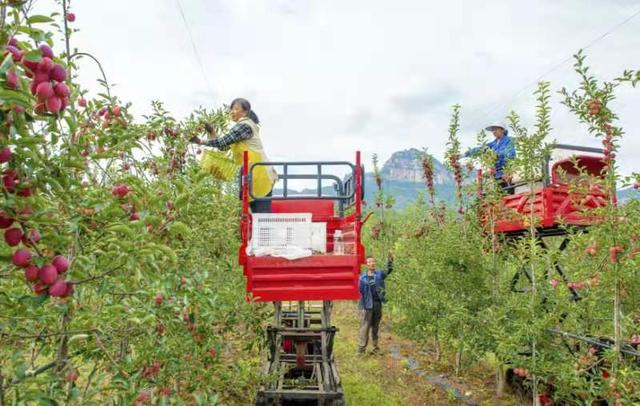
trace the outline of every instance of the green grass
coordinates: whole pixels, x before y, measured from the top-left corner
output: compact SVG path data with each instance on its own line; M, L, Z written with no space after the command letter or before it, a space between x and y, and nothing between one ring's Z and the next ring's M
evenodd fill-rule
M402 400L385 393L377 382L373 382L367 378L366 374L350 373L345 375L342 381L345 394L346 405L369 405L394 406L402 404Z
M348 313L347 318L343 315L337 316L342 328L338 335L339 339L334 342L334 352L338 362L338 368L341 379L347 405L372 405L393 406L405 403L394 393L389 393L381 383L384 378L384 373L379 356L361 355L356 353L357 329L357 321L353 315Z

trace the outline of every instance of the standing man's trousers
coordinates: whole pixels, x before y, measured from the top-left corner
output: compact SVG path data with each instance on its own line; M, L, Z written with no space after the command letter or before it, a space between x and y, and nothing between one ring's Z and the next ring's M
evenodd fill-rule
M373 308L368 310L361 310L361 319L359 336L358 351L363 352L368 344L369 332L371 332L372 343L374 350L378 350L379 328L382 316L382 303L374 301L373 304Z

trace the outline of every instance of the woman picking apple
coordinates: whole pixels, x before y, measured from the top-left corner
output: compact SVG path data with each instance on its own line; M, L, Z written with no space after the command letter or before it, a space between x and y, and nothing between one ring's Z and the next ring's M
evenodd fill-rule
M230 117L236 123L227 134L218 137L213 126L206 124L205 128L208 134L214 138L204 141L195 136L189 140L197 144L216 148L220 150L227 150L231 149L234 161L238 164L243 164L243 152L248 151L250 168L252 164L268 161L259 133L259 120L248 100L241 98L237 98L230 104ZM256 197L271 197L273 186L278 179L278 174L272 166L255 166L252 171L252 194ZM250 205L252 213L271 213L271 200L263 201L251 200Z

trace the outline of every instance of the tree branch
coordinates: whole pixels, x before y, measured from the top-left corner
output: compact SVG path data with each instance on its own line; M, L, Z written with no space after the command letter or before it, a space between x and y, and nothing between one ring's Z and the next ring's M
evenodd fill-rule
M96 280L101 279L110 275L121 269L126 265L124 264L121 265L117 267L116 267L111 270L99 275L94 276L81 280L73 282L72 283L76 285L77 285L90 282Z
M50 363L40 367L33 371L27 371L24 377L20 378L15 378L9 383L12 385L18 384L23 381L27 378L34 377L55 367L58 363L57 360ZM78 350L67 359L69 359L81 354L84 350Z

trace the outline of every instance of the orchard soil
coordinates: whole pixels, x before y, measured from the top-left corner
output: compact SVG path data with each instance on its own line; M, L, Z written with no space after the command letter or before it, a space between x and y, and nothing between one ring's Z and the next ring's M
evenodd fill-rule
M380 341L381 353L376 355L370 354L370 347L365 355L357 354L357 346L359 322L359 311L355 302L335 302L334 307L334 323L339 330L336 337L335 350L336 360L345 393L346 405L461 405L466 404L511 406L527 404L531 402L508 393L498 399L495 394L495 369L487 363L480 363L455 377L453 360L444 358L440 361L436 361L435 353L432 348L401 337L394 330L394 316L386 307L383 316ZM457 400L455 393L470 401ZM443 384L433 384L432 379Z

